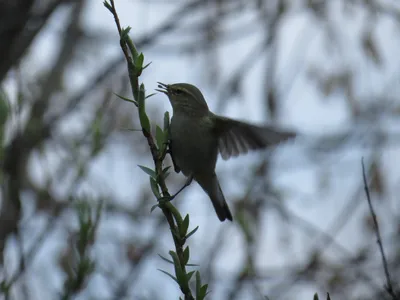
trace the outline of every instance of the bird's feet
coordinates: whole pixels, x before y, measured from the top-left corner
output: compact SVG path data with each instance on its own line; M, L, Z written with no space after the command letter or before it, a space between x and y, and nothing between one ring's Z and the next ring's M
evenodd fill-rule
M191 174L187 179L184 185L173 195L168 196L164 196L158 199L159 202L162 201L168 202L171 201L180 193L188 186L190 185L193 180L193 176Z

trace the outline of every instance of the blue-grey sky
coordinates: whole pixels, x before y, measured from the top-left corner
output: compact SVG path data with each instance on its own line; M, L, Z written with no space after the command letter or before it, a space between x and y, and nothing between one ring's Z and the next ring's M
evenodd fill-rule
M343 1L331 1L326 23L319 21L308 11L301 11L299 1L293 3L292 12L279 22L275 83L278 90L280 109L275 125L297 130L300 134L299 139L281 146L273 152L270 178L272 187L282 190L287 212L290 216L304 220L322 232L333 230L340 214L345 215L349 200L362 193L361 156L368 160L373 150L368 143L354 143L340 150L319 150L312 154L310 149L324 135L329 136L357 128L361 141L371 128L397 129L396 118L366 124L356 124L341 89L325 97L309 74L314 68L326 74L348 68L354 76L355 95L362 101L368 102L384 96L391 97L398 92L400 58L398 51L400 44L398 24L383 16L373 32L383 61L379 68L361 54L359 37L368 19L367 14L361 10L350 19L343 14ZM163 47L177 41L192 41L190 34L183 32L180 38L170 33L144 52L146 62L152 62L141 78L146 86L148 93L152 93L158 81L167 83L188 82L197 85L203 92L211 110L217 113L255 123L270 122L265 113L263 90L266 62L265 55L247 72L241 87L241 95L231 99L220 109L218 103L224 79L232 74L260 41L262 24L252 9L245 4L243 10L223 24L223 28L240 27L240 24L251 24L249 33L240 39L222 44L216 52L221 80L212 82L207 78L213 61L202 52L190 54L163 54ZM244 238L237 224L219 221L214 214L209 200L197 184L193 184L174 201L183 213L190 213L192 226L199 226L199 230L189 242L193 263L205 261L208 249L215 241L217 228L224 227L223 253L215 263L217 282L209 299L219 299L230 282L230 275L243 265L244 258ZM136 186L148 185L148 178L136 165L153 166L150 155L132 155L132 139L119 139L107 148L90 167L89 180L79 187L78 192L96 195L102 192L116 195L122 204L133 207L138 198ZM276 209L272 208L263 212L263 223L258 235L256 266L261 273L290 266L301 265L316 247L315 241L292 221L285 222ZM86 53L82 48L82 63L73 66L63 81L63 86L72 91L83 86L86 80L98 72L103 62L122 55L113 18L100 1L91 0L85 12L84 24L93 31L93 42L97 43L97 34L107 38L99 44L95 52ZM152 222L137 229L128 218L106 215L102 221L94 254L106 268L118 268L121 279L130 267L123 264L122 254L115 242L133 237L145 238L155 230ZM122 27L132 26L131 35L134 39L145 35L164 22L184 2L180 1L116 1ZM227 161L219 160L217 170L225 196L232 208L235 200L243 196L254 166L267 153L252 153ZM34 77L51 65L66 12L61 10L53 17L24 60L21 69L24 74ZM42 299L50 299L53 292L42 287L62 288L62 278L54 263L56 253L64 248L67 232L62 228L47 241L37 257L30 273L41 273L37 280ZM149 285L156 283L167 299L177 299L180 295L177 284L156 269L172 270L171 266L154 256L144 267L134 293L150 297ZM376 239L361 234L360 220L365 216L367 206L366 202L359 205L346 224L335 236L335 242L354 254L368 237L372 245ZM398 144L379 151L387 178L388 200L392 209L381 213L399 214L399 202L395 198L399 174L397 166L399 162ZM157 95L147 100L147 108L154 123L162 124L164 110L172 111L165 95ZM105 279L96 275L89 283L88 293L98 299L109 297ZM89 119L83 107L81 112L65 122L60 130L66 134L82 128L82 124ZM326 293L315 285L305 285L294 290L297 300L312 299L314 292ZM39 182L44 180L47 170L42 167L43 161L33 161L31 169ZM26 231L28 241L36 239L32 232L39 232L44 220L37 218ZM164 256L172 246L171 237L166 227L160 243L164 245ZM333 261L340 259L333 245L324 253ZM58 164L58 153L49 153L46 163ZM282 232L289 228L290 242L285 245L282 240ZM266 295L271 291L270 287L259 284L260 293ZM132 118L137 118L135 107L123 103L126 110L132 110ZM182 183L186 179L180 174L171 174L171 183L175 177ZM188 24L203 16L195 15L184 21ZM11 77L7 84L9 91L15 90ZM336 28L331 36L326 35L328 27ZM383 285L383 274L378 273L382 280L376 280ZM88 294L83 294L79 299L87 299ZM152 214L162 214L157 208ZM250 299L247 293L240 299ZM171 190L177 189L179 185L172 185Z

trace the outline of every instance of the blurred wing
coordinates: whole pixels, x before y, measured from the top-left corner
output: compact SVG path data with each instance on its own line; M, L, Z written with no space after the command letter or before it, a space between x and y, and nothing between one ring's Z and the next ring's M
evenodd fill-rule
M296 136L295 132L284 131L280 131L272 127L261 127L223 117L216 116L216 124L218 139L218 144L219 150L223 159L226 160L233 156L234 157L240 154L244 154L251 150L261 149L278 144Z

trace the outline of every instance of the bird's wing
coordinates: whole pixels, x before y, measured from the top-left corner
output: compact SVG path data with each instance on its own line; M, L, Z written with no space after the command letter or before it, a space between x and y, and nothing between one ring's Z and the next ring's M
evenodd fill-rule
M223 159L226 160L233 156L234 157L246 153L250 150L253 150L265 148L269 146L275 145L288 139L295 137L296 133L288 131L280 131L275 128L267 126L268 127L262 127L227 118L216 116L215 121L216 122L215 127L216 133L218 137L218 144L219 150Z

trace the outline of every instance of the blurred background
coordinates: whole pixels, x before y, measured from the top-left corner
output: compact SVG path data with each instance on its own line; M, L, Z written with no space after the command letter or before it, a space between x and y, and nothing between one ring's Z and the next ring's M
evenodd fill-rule
M183 214L190 213L190 228L200 227L189 240L191 262L199 265L203 281L210 284L210 299L311 299L316 291L324 297L328 291L333 299L390 299L384 290L385 277L362 179L361 160L363 156L372 199L380 225L390 273L394 283L400 282L400 121L400 6L397 1L365 0L123 0L116 3L122 26L131 26L131 37L150 64L141 77L150 95L159 81L167 83L186 82L194 84L202 90L212 112L258 124L266 123L298 131L301 137L273 149L217 163L217 171L226 197L234 214L234 222L219 223L209 200L197 184L193 184L173 201ZM132 99L126 67L113 17L99 0L18 0L0 2L0 70L1 204L0 219L1 299L59 299L68 287L67 281L76 262L76 241L80 226L76 204L103 205L96 232L89 244L88 254L95 264L84 284L68 295L72 299L178 299L181 294L176 282L156 269L173 272L172 266L157 255L167 256L174 245L165 218L159 209L149 212L156 201L150 189L148 177L137 165L154 166L146 141L141 133L136 107L118 98L115 93ZM163 123L163 112L172 110L165 95L157 94L147 100L147 110L153 125ZM172 193L186 181L182 175L173 173L166 180Z

